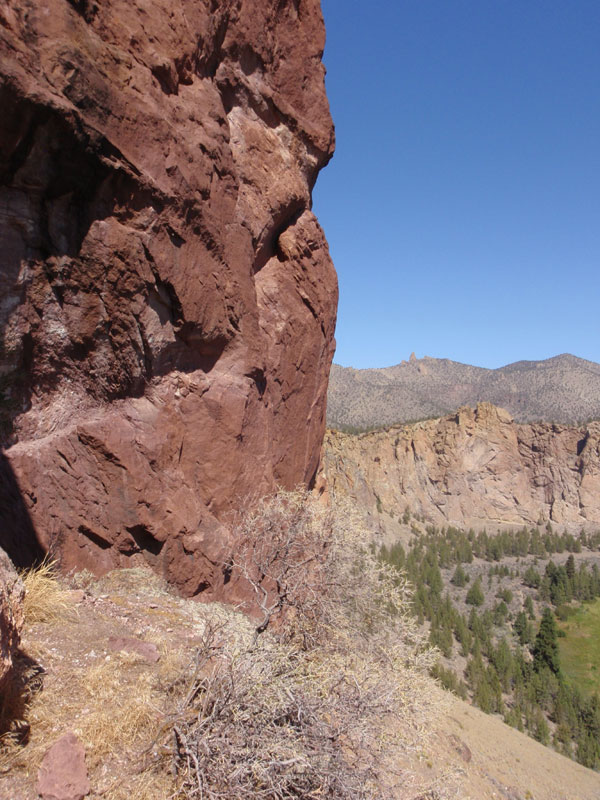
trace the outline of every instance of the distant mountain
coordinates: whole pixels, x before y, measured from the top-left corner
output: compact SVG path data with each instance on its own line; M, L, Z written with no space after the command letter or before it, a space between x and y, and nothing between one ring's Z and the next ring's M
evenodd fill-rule
M360 370L333 365L329 384L327 418L330 427L346 427L366 428L416 420L450 413L462 405L475 406L478 402L487 401L508 410L517 421L526 422L541 420L571 424L600 417L600 364L564 354L542 361L521 361L496 369L486 369L448 360L425 357L417 360L413 354L409 360L388 368Z

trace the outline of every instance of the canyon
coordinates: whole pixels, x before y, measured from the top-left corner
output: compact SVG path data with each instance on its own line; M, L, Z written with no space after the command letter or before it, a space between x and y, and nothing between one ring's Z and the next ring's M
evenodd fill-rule
M517 423L508 412L489 403L461 407L446 417L354 435L325 430L328 379L335 345L337 280L324 235L311 208L316 177L333 155L335 139L324 83L324 28L319 0L104 0L9 0L0 5L0 332L0 687L21 696L17 715L1 720L0 735L24 731L0 766L0 798L54 796L34 784L53 739L69 737L90 763L82 791L107 798L176 796L174 761L137 764L163 738L176 753L182 748L172 703L190 676L201 681L187 695L213 710L233 693L230 667L249 657L251 697L229 721L212 760L198 748L196 764L217 765L229 736L249 752L240 718L260 723L255 700L269 683L253 661L262 646L287 711L274 714L276 730L304 739L303 722L337 725L339 686L346 680L353 693L352 729L372 692L367 652L386 655L363 637L345 637L327 673L322 659L337 627L312 614L325 631L323 649L311 651L310 638L273 650L279 631L256 624L251 607L262 590L262 608L277 581L265 570L241 600L231 553L240 516L277 487L318 489L313 507L325 511L327 495L350 496L369 519L353 540L359 558L372 530L390 540L405 538L412 518L426 524L494 527L545 524L576 530L600 525L600 424ZM375 739L361 741L360 760L379 749L391 721L407 729L402 763L394 762L393 798L520 798L554 799L577 785L581 800L597 796L597 776L442 693L421 667L404 662L393 676L402 683L398 707L388 701ZM395 421L394 383L383 369L366 382L355 417L340 414L361 376L335 368L329 393L331 418L343 425L381 424L380 400ZM451 363L415 358L395 369L412 387L428 375L453 408L468 400ZM25 611L32 572L24 571L46 558L46 617ZM597 369L560 356L558 366L595 402ZM575 384L559 397L545 391L545 367L525 366L526 380L561 414ZM324 760L318 748L307 761L293 755L279 761L267 734L268 761L277 768L296 765L299 777ZM331 702L335 712L303 711L298 701L309 690ZM202 698L218 667L225 676L213 707ZM325 765L331 773L351 752L346 734L333 731L341 760ZM131 735L127 707L142 708L143 734ZM259 530L257 550L278 540L267 523ZM309 567L296 583L319 601ZM500 382L518 401L522 392L508 376ZM394 650L412 640L411 626L394 640ZM261 796L266 797L254 760L249 771ZM429 397L426 414L450 410ZM289 683L299 663L307 683ZM28 687L27 667L35 667L34 687ZM199 653L204 646L207 660L199 673ZM117 737L98 742L114 725ZM464 381L476 383L472 367Z
M311 192L319 171L331 159L335 139L324 86L324 26L318 0L225 2L52 0L43 4L26 0L0 7L0 235L2 242L0 384L0 544L21 567L49 552L65 570L88 568L99 574L115 566L150 565L187 596L220 594L226 580L222 565L234 510L275 488L313 483L325 424L326 387L333 349L338 285L324 236L311 209Z

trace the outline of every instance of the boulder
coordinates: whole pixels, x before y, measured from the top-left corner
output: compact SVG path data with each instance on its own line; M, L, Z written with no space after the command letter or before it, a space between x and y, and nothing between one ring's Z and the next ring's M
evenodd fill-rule
M85 759L85 751L82 744L74 733L70 732L61 737L46 753L42 761L38 774L37 791L42 800L82 800L90 791L90 786Z

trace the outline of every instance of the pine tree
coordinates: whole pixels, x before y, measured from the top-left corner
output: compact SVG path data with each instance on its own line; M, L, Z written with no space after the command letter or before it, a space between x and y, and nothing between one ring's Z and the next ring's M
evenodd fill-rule
M464 570L460 564L458 564L454 573L451 579L452 584L458 587L462 587L466 585L467 581L467 576Z
M559 677L560 671L559 654L557 641L558 633L554 616L550 608L546 607L543 613L539 631L536 637L533 649L534 667L535 671L539 672L546 666L549 670Z
M535 713L533 719L532 732L535 739L545 745L549 744L549 728L546 719L541 710L538 709Z
M523 578L523 583L527 586L531 588L539 588L541 581L541 577L534 567L530 565L525 572Z
M578 737L576 755L577 761L587 767L594 769L600 762L600 743L588 732L584 732Z
M477 577L477 579L470 588L467 593L466 598L466 603L473 606L481 606L483 603L485 598L481 586L481 579Z
M533 601L529 594L526 598L524 605L524 609L527 613L530 620L535 620L535 614L534 610Z
M519 644L522 645L528 644L532 639L532 635L531 624L527 617L525 611L521 611L517 615L513 625L513 628L518 638Z
M512 676L513 664L513 657L509 646L504 636L492 653L492 662L496 670L500 682L502 686L503 691L507 692L511 689L510 684Z

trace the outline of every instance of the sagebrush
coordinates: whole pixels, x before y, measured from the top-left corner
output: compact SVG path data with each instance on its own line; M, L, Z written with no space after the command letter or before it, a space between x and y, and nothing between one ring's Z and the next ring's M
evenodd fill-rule
M248 799L257 798L372 798L394 796L393 748L410 748L418 739L418 719L431 702L423 674L431 666L433 654L408 612L410 589L398 573L379 561L371 550L360 516L349 505L333 504L326 507L304 492L282 493L260 502L239 521L236 550L229 564L233 579L250 590L245 610L255 615L254 632L244 640L232 635L227 626L208 625L187 676L173 691L179 698L170 720L170 740L161 743L181 781L181 797Z

